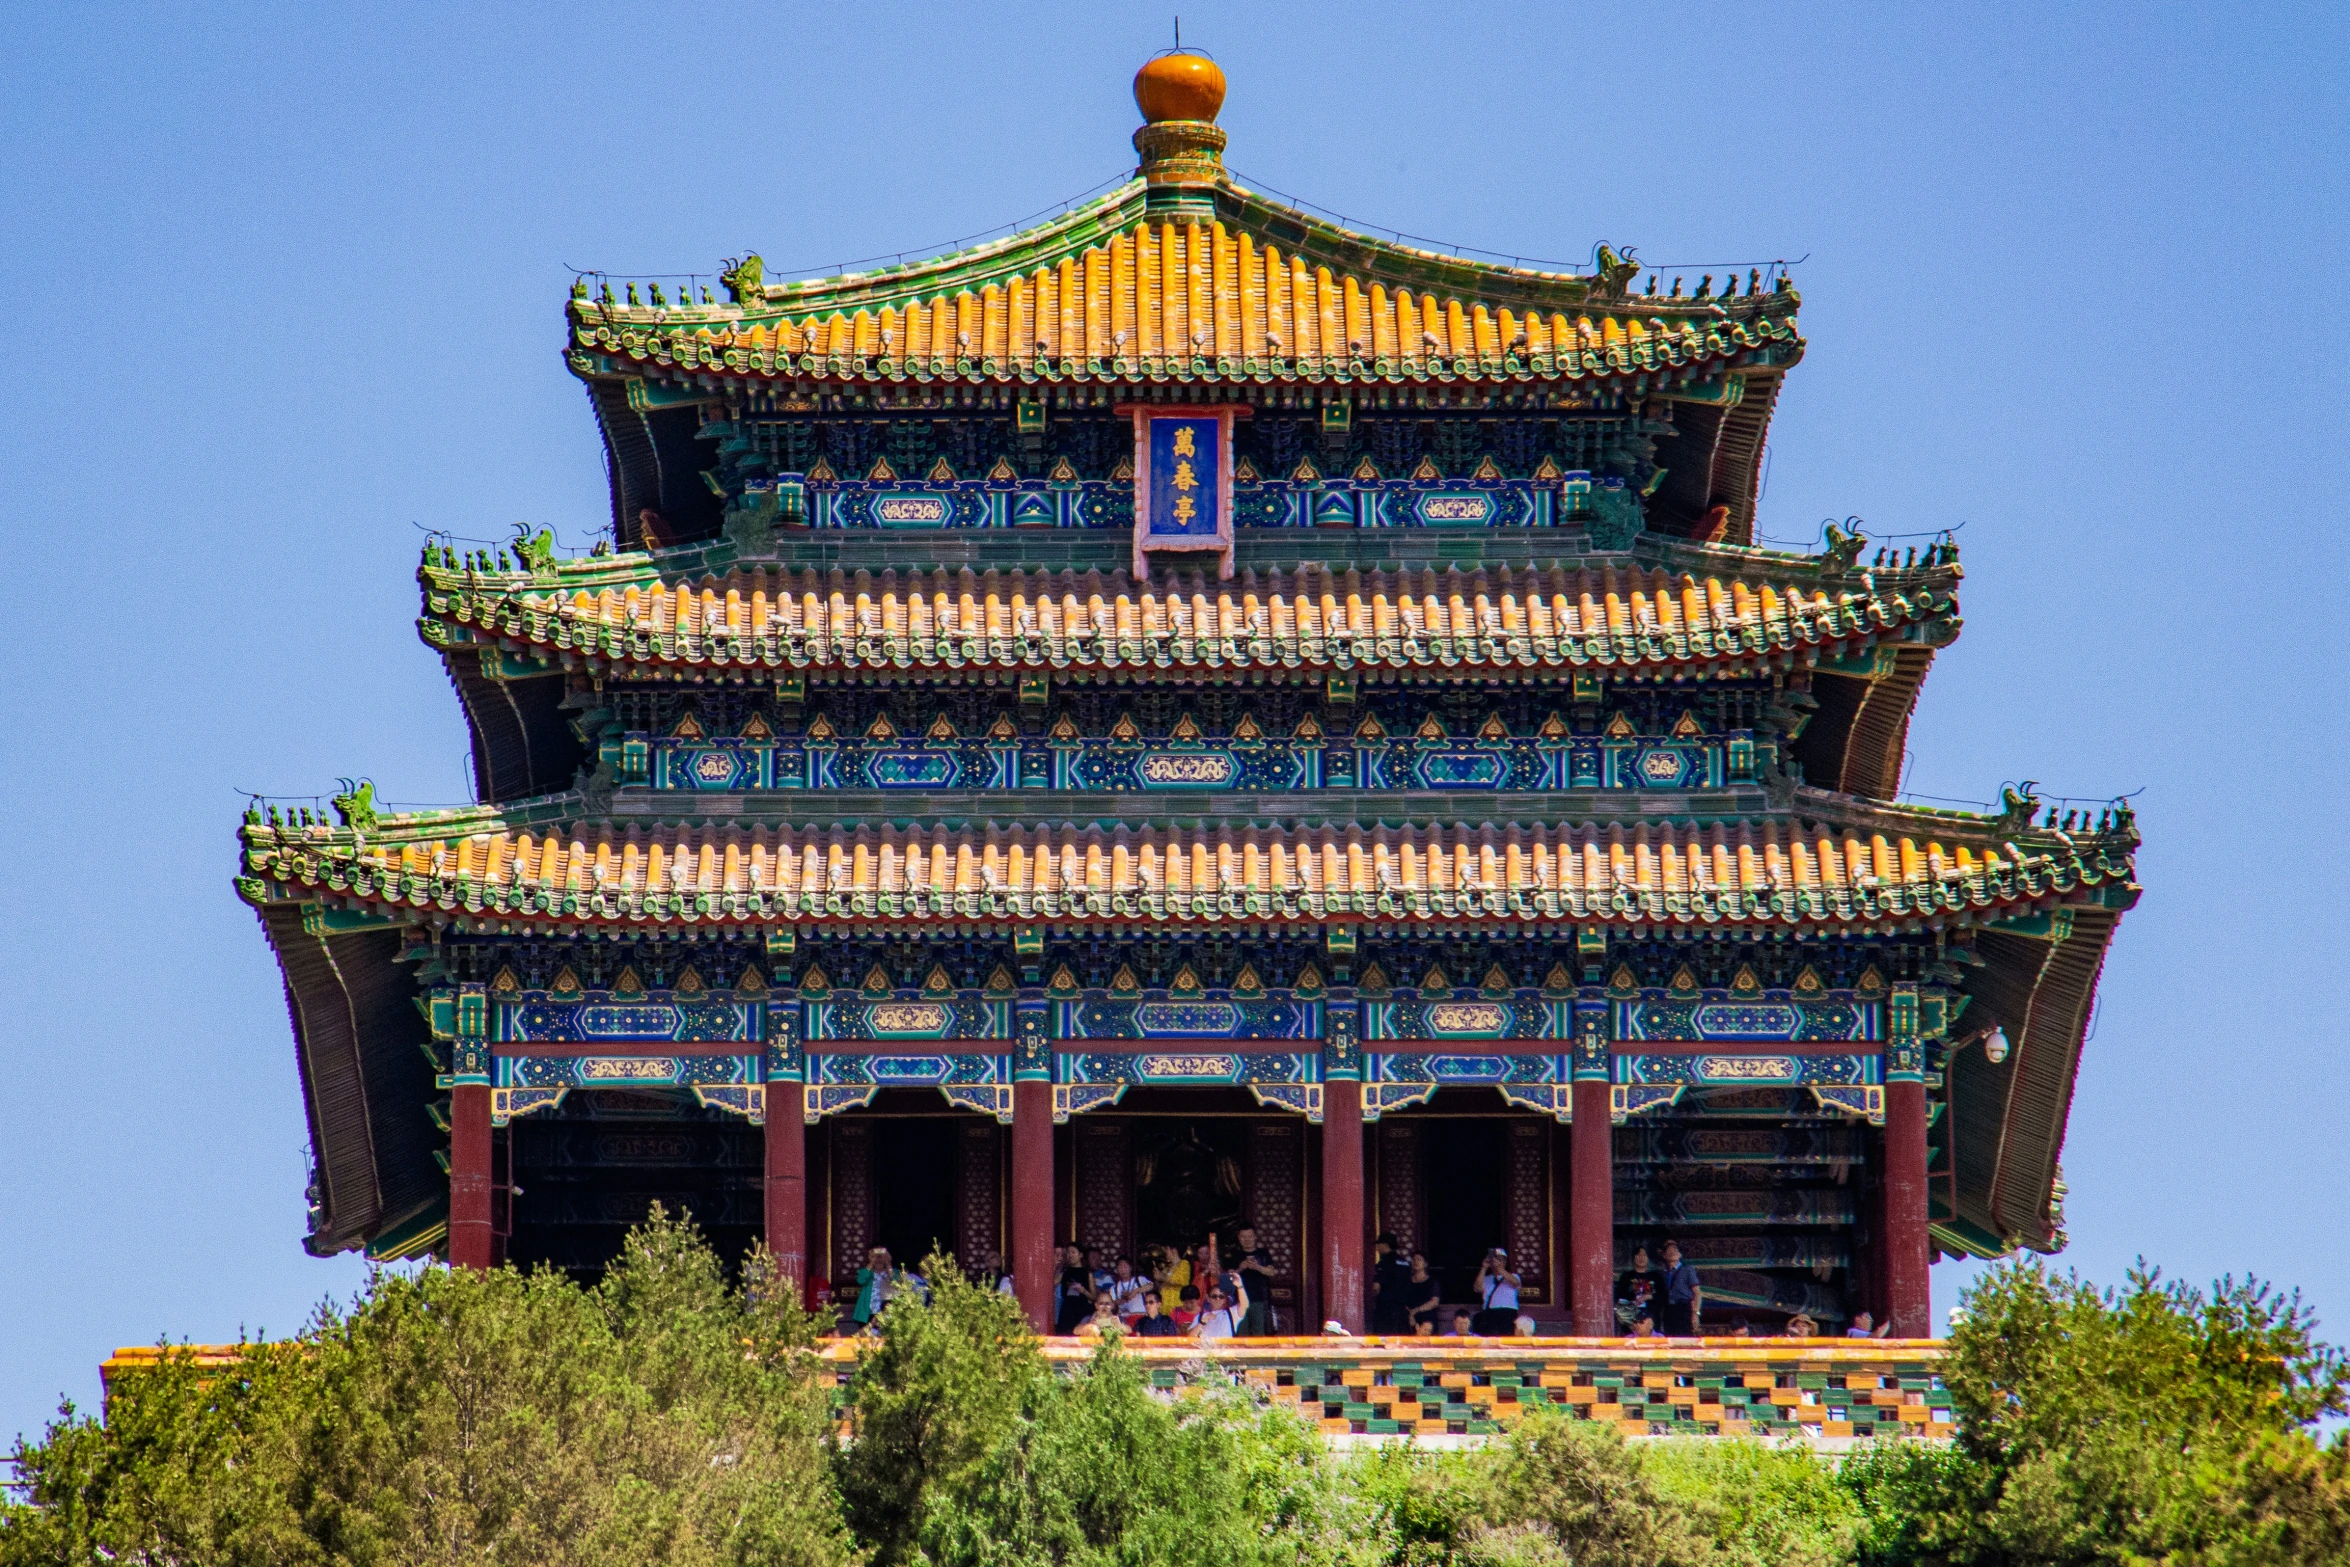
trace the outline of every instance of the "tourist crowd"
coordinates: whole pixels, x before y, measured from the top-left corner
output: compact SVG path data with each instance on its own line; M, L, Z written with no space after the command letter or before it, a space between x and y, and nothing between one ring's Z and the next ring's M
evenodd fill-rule
M1120 1256L1104 1267L1093 1249L1065 1243L1056 1282L1056 1332L1094 1338L1107 1331L1125 1331L1141 1337L1187 1337L1198 1342L1269 1335L1275 1331L1272 1307L1275 1261L1251 1226L1241 1226L1228 1249L1214 1233L1188 1252L1166 1244L1147 1246L1141 1271L1130 1257Z
M1145 1247L1142 1267L1123 1254L1105 1263L1095 1250L1070 1241L1058 1247L1053 1333L1086 1339L1114 1333L1205 1342L1268 1336L1284 1328L1274 1316L1276 1262L1253 1227L1243 1225L1225 1247L1214 1233L1189 1251L1165 1243ZM1470 1302L1448 1302L1424 1251L1403 1252L1392 1232L1378 1236L1370 1279L1370 1333L1389 1336L1534 1336L1538 1324L1520 1308L1520 1277L1504 1247L1487 1250L1470 1285ZM1698 1270L1668 1238L1657 1252L1638 1246L1615 1286L1615 1316L1629 1338L1700 1336L1705 1296ZM886 1248L874 1248L858 1276L851 1319L864 1331L893 1299L927 1299L930 1287L917 1270L897 1266ZM999 1253L990 1255L973 1278L1009 1296L1015 1284ZM1852 1317L1843 1337L1884 1337L1889 1329L1863 1310ZM1817 1319L1798 1310L1783 1328L1789 1338L1822 1337ZM1747 1318L1738 1315L1726 1325L1730 1337L1755 1336Z

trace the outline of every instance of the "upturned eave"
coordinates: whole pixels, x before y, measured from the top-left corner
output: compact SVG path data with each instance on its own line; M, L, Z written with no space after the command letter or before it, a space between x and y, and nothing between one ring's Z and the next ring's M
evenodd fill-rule
M512 816L489 808L376 819L364 829L247 825L240 890L259 907L313 904L363 917L481 930L640 928L717 931L793 922L915 926L1042 920L1078 925L1398 919L1500 931L1560 922L1692 931L1717 928L1859 934L1980 927L2075 907L2117 911L2134 901L2135 828L2124 819L2095 834L2032 828L2027 817L1928 811L1797 789L1785 810L1759 820L1455 827L1345 823L1197 829L1174 826L862 827L722 822L612 823L574 796L538 802Z
M1954 567L1825 576L1813 568L1733 576L1619 562L1482 569L1270 572L1231 584L1184 572L1138 584L1124 570L1011 572L770 570L762 565L669 577L652 555L617 555L575 571L487 574L426 565L420 635L439 651L510 679L570 668L611 678L757 680L810 671L999 669L1032 672L1198 669L1503 673L1518 669L1635 674L1701 669L1723 678L1853 657L1887 642L1942 646L1958 633ZM1730 565L1731 551L1715 548L1706 563Z

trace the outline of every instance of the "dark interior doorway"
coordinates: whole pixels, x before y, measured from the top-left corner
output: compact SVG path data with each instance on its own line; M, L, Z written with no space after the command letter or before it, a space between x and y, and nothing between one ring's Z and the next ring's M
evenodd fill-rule
M735 1270L761 1232L762 1133L739 1118L695 1105L690 1096L670 1091L575 1089L558 1108L515 1119L498 1137L504 1146L511 1225L504 1257L518 1268L553 1265L583 1282L595 1282L625 1245L627 1234L658 1202L672 1219L689 1217L730 1271Z
M1247 1152L1247 1123L1233 1118L1171 1118L1137 1121L1134 1135L1135 1241L1140 1248L1163 1242L1189 1251L1215 1232L1222 1248L1229 1250L1243 1215Z
M1420 1145L1425 1224L1423 1245L1447 1303L1474 1300L1474 1283L1486 1250L1506 1242L1505 1120L1497 1117L1431 1117L1422 1123Z
M955 1250L956 1151L959 1119L945 1116L886 1118L875 1122L874 1171L876 1206L876 1244L887 1248L898 1265L917 1266L934 1251Z

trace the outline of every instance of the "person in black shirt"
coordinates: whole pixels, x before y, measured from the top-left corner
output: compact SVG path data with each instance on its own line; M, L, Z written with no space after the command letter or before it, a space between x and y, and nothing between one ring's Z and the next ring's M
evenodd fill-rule
M1259 1244L1254 1226L1244 1225L1237 1230L1237 1251L1229 1255L1228 1265L1237 1276L1239 1285L1247 1292L1248 1305L1240 1329L1240 1336L1264 1336L1271 1333L1271 1307L1273 1260L1270 1251Z
M1379 1235L1375 1243L1376 1255L1371 1276L1372 1304L1370 1328L1373 1334L1398 1335L1412 1331L1409 1318L1411 1270L1397 1253L1397 1237L1390 1232Z
M1703 1287L1697 1271L1686 1259L1675 1241L1668 1239L1664 1242L1662 1258L1665 1270L1660 1285L1663 1303L1659 1324L1666 1336L1695 1336L1698 1332L1702 1314Z
M1054 1333L1064 1335L1073 1334L1081 1323L1091 1316L1094 1287L1090 1269L1085 1266L1083 1253L1077 1245L1070 1243L1063 1246L1063 1260L1056 1282L1057 1310Z
M1134 1331L1140 1337L1181 1337L1184 1331L1162 1310L1159 1294L1154 1290L1143 1294L1144 1316L1135 1324Z
M1644 1317L1654 1318L1661 1312L1664 1290L1664 1278L1653 1268L1647 1248L1642 1246L1635 1249L1630 1268L1618 1278L1616 1295L1618 1321L1627 1327Z
M1440 1286L1431 1273L1425 1253L1414 1251L1404 1285L1403 1304L1409 1330L1415 1332L1434 1332L1441 1293Z

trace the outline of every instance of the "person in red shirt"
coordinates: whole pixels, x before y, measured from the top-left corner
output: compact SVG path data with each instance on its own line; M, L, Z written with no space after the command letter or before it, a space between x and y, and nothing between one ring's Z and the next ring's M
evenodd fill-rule
M1196 1285L1187 1285L1182 1288L1177 1308L1171 1317L1182 1332L1188 1333L1196 1321L1200 1308L1200 1291Z

